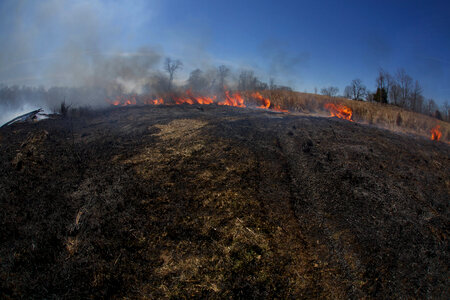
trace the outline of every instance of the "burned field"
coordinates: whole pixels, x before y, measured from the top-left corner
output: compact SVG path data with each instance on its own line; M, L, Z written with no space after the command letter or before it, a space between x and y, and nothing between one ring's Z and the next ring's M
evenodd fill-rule
M447 144L395 133L339 119L302 116L266 111L219 106L180 105L172 106L121 107L92 113L82 117L44 120L33 124L16 124L0 129L1 169L0 178L0 286L2 298L79 298L92 297L168 298L172 297L249 298L380 298L404 297L431 298L448 298L448 236L449 230L450 148Z

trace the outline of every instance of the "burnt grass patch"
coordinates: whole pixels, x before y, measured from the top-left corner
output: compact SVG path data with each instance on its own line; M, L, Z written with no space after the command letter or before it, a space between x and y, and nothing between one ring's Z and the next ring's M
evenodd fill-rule
M15 124L0 130L0 287L2 298L257 298L442 298L448 298L448 244L449 222L450 150L448 145L335 119L299 116L211 105L202 107L181 105L173 106L117 108L63 119L51 119L32 124Z

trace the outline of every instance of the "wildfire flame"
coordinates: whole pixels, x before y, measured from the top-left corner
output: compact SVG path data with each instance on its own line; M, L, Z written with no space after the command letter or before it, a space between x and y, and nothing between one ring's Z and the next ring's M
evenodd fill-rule
M157 99L147 99L143 101L145 105L146 104L160 105L164 104L164 100L161 98Z
M201 96L197 97L193 96L192 92L189 90L187 90L186 93L187 97L174 97L175 103L178 104L182 104L186 103L191 105L194 104L212 104L216 98L216 96L210 97Z
M274 107L272 109L279 112L289 112L288 110L282 109L280 109L282 108L278 105L275 106L274 104Z
M442 132L440 130L440 125L437 125L433 128L432 128L430 132L431 132L431 140L439 141L442 136Z
M123 96L118 96L114 99L116 100L112 100L106 99L107 102L115 106L123 106L132 105L136 105L137 101L135 96L129 97L131 98L126 98Z
M187 104L191 105L196 104L207 105L215 103L219 105L231 106L244 108L247 107L243 96L238 92L231 93L226 89L224 93L224 100L216 102L217 96L194 96L191 90L187 90L183 96L171 96L168 103L162 98L144 98L136 95L128 97L124 96L117 96L114 100L106 99L109 104L116 106L123 106L141 104L151 105L174 104L180 105L181 104ZM271 105L270 99L264 97L258 92L253 92L250 97L258 101L259 105L258 108L274 110L280 112L288 112L288 110L284 110L278 105Z
M222 105L240 107L246 107L245 103L244 105L244 100L242 96L237 92L233 93L233 95L230 95L229 91L225 91L225 100L221 102L218 102L218 105Z
M288 110L280 109L282 108L278 105L273 105L273 103L271 108L271 102L269 98L266 98L262 96L259 92L255 92L251 94L252 97L260 101L261 103L261 105L257 107L260 108L265 109L269 109L280 112L288 112Z
M336 117L347 120L353 122L352 117L352 110L351 108L341 104L327 103L323 106L330 111L331 118L332 117Z
M258 92L252 93L252 97L261 101L262 103L259 107L259 108L268 109L270 106L270 99L266 98L265 98Z

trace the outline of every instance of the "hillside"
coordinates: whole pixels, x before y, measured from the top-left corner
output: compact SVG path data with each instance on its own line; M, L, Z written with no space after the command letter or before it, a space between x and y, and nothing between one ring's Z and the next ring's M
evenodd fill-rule
M384 130L371 125L332 118L212 105L144 106L115 107L77 117L11 125L0 129L0 242L0 287L2 298L172 298L185 297L238 298L449 298L448 252L450 172L450 145L418 136Z
M270 99L274 104L287 109L293 112L301 112L309 114L323 113L325 103L340 103L352 109L353 113L353 120L366 124L374 124L379 127L393 131L419 135L430 138L430 130L438 124L442 132L442 141L450 142L450 124L429 116L411 111L405 109L397 106L373 102L359 101L355 101L344 98L334 97L330 97L322 95L289 91L265 91L261 93ZM248 96L249 92L244 95Z

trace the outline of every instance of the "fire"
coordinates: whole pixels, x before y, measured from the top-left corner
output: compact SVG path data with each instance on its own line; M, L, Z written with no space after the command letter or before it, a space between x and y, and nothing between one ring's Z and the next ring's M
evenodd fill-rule
M442 136L442 132L440 130L440 125L437 125L433 128L432 128L430 132L431 132L431 140L439 141Z
M234 94L230 96L229 91L225 91L225 100L221 102L218 103L218 105L234 106L238 107L242 107L243 108L247 106L244 104L244 100L242 96L237 92L233 93Z
M123 106L132 105L136 105L136 96L133 96L129 98L125 98L124 96L117 96L115 100L111 100L107 99L106 101L111 104L115 106Z
M260 101L261 103L261 105L257 107L260 108L265 109L269 109L280 112L288 112L288 110L283 109L278 105L274 105L273 103L271 108L271 102L269 98L264 98L259 92L255 92L251 94L252 97Z
M150 105L148 104L159 105L164 104L164 102L163 98L153 99L137 99L137 96L126 97L124 96L117 96L114 100L106 99L106 102L112 105L117 106L122 106L135 105L139 103L145 104Z
M341 104L327 103L323 106L330 111L331 117L337 117L343 119L349 120L349 121L353 122L352 117L352 110L351 108Z
M211 104L213 103L216 97L214 96L212 97L197 97L195 98L198 104L206 105Z
M143 102L144 104L151 105L149 104L156 105L160 105L164 104L164 102L163 98L158 98L160 99L144 99Z
M266 98L265 98L258 92L252 93L252 97L261 101L262 103L259 107L259 108L268 109L270 106L270 99Z
M140 104L151 105L159 105L166 104L171 105L176 104L178 105L183 104L187 104L191 105L196 104L207 105L215 103L219 105L231 106L243 108L247 107L243 96L238 92L231 93L231 92L225 89L224 96L224 100L216 102L217 96L194 96L191 90L187 90L183 96L170 96L168 103L161 97L155 99L143 96L117 96L114 100L106 99L109 104L116 106L123 106ZM284 110L278 105L273 105L269 98L265 98L258 92L253 92L250 97L259 101L259 104L258 108L269 109L280 112L288 112L288 110Z
M288 110L282 109L280 109L282 108L278 105L275 106L274 104L274 107L272 109L279 112L289 112Z
M153 100L152 99L152 104L157 105L159 105L164 104L164 100L161 98Z
M216 96L210 97L203 96L195 97L190 90L186 90L186 97L174 97L175 103L178 104L182 104L186 103L191 105L194 104L203 104L207 105L208 104L212 104L216 98Z
M174 97L175 102L177 105L184 104L186 103L191 105L194 104L193 100L188 97Z

